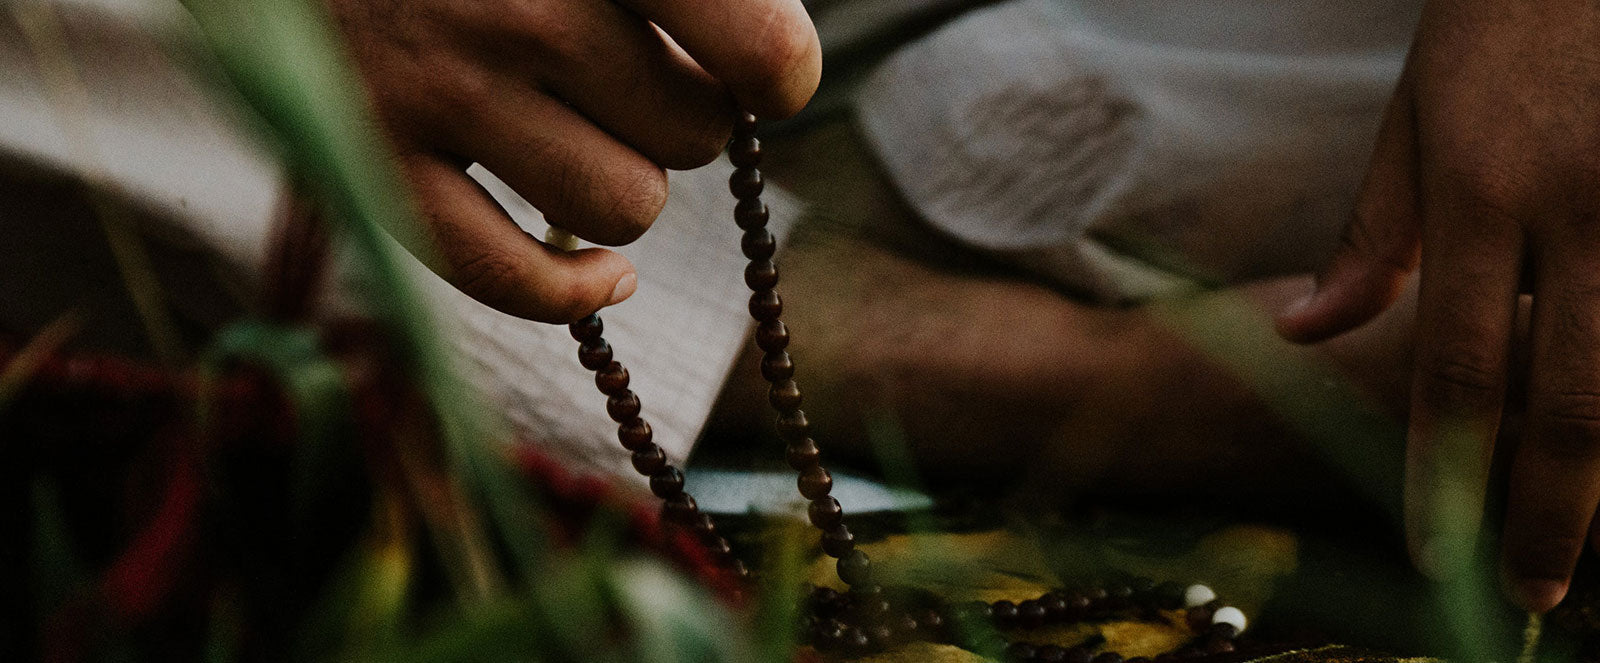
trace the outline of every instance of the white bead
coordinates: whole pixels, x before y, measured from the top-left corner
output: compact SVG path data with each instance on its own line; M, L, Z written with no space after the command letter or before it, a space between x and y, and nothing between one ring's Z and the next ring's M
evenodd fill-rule
M1194 608L1202 606L1216 599L1218 595L1209 587L1202 584L1195 584L1187 588L1184 595L1186 608Z
M1217 624L1225 623L1230 624L1241 633L1245 630L1247 624L1247 620L1243 612L1237 608L1229 606L1225 606L1216 610L1213 616L1212 623Z

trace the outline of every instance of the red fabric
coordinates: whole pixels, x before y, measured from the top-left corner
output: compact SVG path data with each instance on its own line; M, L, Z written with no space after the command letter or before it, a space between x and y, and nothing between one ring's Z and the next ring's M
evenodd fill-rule
M195 370L172 371L116 357L55 354L42 359L24 387L58 404L60 411L109 418L98 430L119 430L118 416L149 418L140 408L145 401L166 403L147 442L154 453L128 454L144 471L166 479L158 501L99 576L94 591L62 605L44 622L43 644L49 661L82 661L94 648L93 636L104 628L122 629L139 626L173 605L175 588L203 555L199 515L206 509L201 468L207 463L199 454L213 455L246 444L286 450L294 438L294 416L267 376L246 367L217 379L212 390L215 437L203 445L191 438L158 436L160 431L187 430L174 424L192 415L202 385ZM529 441L514 446L509 462L552 509L570 541L599 508L617 509L624 514L634 543L665 558L730 603L741 604L746 593L741 580L715 560L690 532L662 523L659 500L650 494L613 484L597 476L573 472ZM404 394L404 380L371 375L365 385L355 384L357 420L371 423L365 437L367 472L376 482L394 479L386 468L397 437L385 429L401 420L396 411L418 411L404 405L416 396ZM16 351L0 342L0 373L16 358ZM368 342L354 354L371 353L373 335L355 334ZM70 462L75 454L67 453L56 462ZM372 365L370 357L352 363Z

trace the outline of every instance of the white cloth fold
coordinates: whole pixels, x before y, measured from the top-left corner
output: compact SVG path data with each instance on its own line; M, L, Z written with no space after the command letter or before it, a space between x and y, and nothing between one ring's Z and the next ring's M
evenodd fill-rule
M892 56L861 89L857 105L865 133L904 196L931 224L956 238L1029 268L1059 286L1104 301L1138 300L1202 281L1224 283L1315 268L1332 248L1348 215L1384 106L1401 67L1421 3L1414 0L1353 0L1335 3L1306 0L1014 0L968 14Z

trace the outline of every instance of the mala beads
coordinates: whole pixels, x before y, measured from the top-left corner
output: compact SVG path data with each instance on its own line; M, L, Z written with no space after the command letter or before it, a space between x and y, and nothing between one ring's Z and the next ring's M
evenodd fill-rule
M744 562L733 555L730 544L718 531L709 514L700 513L695 499L684 490L684 475L667 460L662 449L653 442L653 432L648 422L640 416L641 404L637 395L628 387L630 379L626 368L613 358L612 346L603 338L603 321L593 314L569 325L570 335L580 343L578 354L580 365L595 372L595 383L599 391L608 397L606 408L611 419L619 424L618 439L622 446L632 453L632 465L638 473L647 477L652 494L663 500L662 519L692 531L712 554L738 577L749 577L749 571Z
M1185 588L1172 582L1156 586L1149 579L1140 579L1088 589L1050 591L1037 598L1018 602L1007 600L946 605L911 592L841 593L826 587L812 589L807 603L802 640L825 652L860 656L912 641L962 643L961 636L976 636L978 648L1003 652L1006 660L1018 663L1166 663L1235 651L1235 641L1247 623L1241 610L1219 605L1210 589L1202 584ZM1197 635L1189 645L1153 659L1138 657L1125 660L1114 652L1096 652L1087 644L1070 647L995 639L1002 632L1133 617L1155 619L1160 611L1185 609L1186 626ZM1202 604L1192 604L1197 595L1210 597ZM901 594L909 598L885 599L884 594ZM958 633L963 627L978 633Z
M989 634L1135 615L1154 617L1158 611L1186 608L1187 627L1198 636L1188 647L1150 659L1126 659L1113 652L1096 653L1087 646L1037 645L1021 641L984 643L1017 663L1164 663L1235 651L1234 641L1247 625L1242 611L1219 604L1213 591L1203 585L1154 584L1145 579L1099 588L1051 591L1033 600L949 605L923 592L919 600L896 600L872 581L871 559L856 546L839 501L831 495L833 481L810 434L792 357L786 351L791 338L781 319L782 301L777 292L776 238L766 227L770 213L761 198L764 182L758 167L762 155L754 116L743 112L735 123L727 154L735 169L728 182L735 200L734 220L744 233L739 246L749 262L743 276L752 293L747 309L756 322L755 341L764 354L759 370L769 384L768 401L777 413L777 430L786 444L786 461L798 474L797 489L808 501L808 520L821 534L821 550L834 560L839 579L850 587L847 592L815 587L808 598L802 639L822 651L862 655L912 641L954 642L962 625L989 623ZM618 439L631 452L634 469L648 478L652 493L663 500L662 520L689 529L723 563L741 578L752 574L684 488L684 476L654 443L637 395L628 388L629 376L602 335L604 325L596 314L569 325L571 336L579 342L579 363L595 373L596 387L607 396L607 414L619 424ZM569 250L576 244L570 235L553 228L546 241Z
M759 141L755 136L756 118L746 112L736 121L728 152L735 169L729 180L730 191L737 200L734 213L736 223L744 232L740 245L744 256L750 261L745 271L745 282L752 292L748 307L750 315L758 324L755 334L756 345L765 353L761 363L761 376L771 384L768 401L778 414L776 425L781 438L786 442L786 462L798 473L797 488L808 501L809 523L822 532L822 551L834 559L840 580L853 587L871 583L871 562L866 553L854 547L854 536L843 522L843 507L831 494L833 478L820 463L820 451L809 435L809 422L800 406L803 397L794 378L794 362L786 350L790 337L781 319L782 301L775 289L780 277L773 261L777 242L766 226L770 213L760 197L765 185L758 167L762 156Z

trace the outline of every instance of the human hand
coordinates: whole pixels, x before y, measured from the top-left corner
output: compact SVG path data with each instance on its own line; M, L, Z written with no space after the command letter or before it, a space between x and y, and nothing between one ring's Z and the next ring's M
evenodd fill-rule
M1341 249L1322 274L1314 295L1278 317L1279 332L1293 341L1312 342L1359 326L1390 305L1408 274L1420 266L1421 279L1407 448L1405 506L1409 548L1419 567L1436 575L1452 572L1470 551L1481 514L1487 473L1505 400L1520 284L1528 275L1533 293L1525 429L1513 456L1500 560L1511 597L1525 609L1544 612L1562 600L1586 538L1600 544L1591 527L1600 499L1600 56L1600 8L1586 2L1503 3L1490 0L1436 0L1428 2L1405 73L1385 118L1372 164Z
M600 248L561 253L523 233L464 169L479 161L542 212L551 224L599 245L626 245L648 229L666 201L665 168L690 169L713 161L729 137L737 106L766 118L796 113L814 92L820 76L820 50L814 30L799 0L495 0L327 0L350 44L377 113L423 210L430 247L408 246L451 284L483 303L510 314L547 322L568 322L628 297L637 285L632 266L623 256Z

